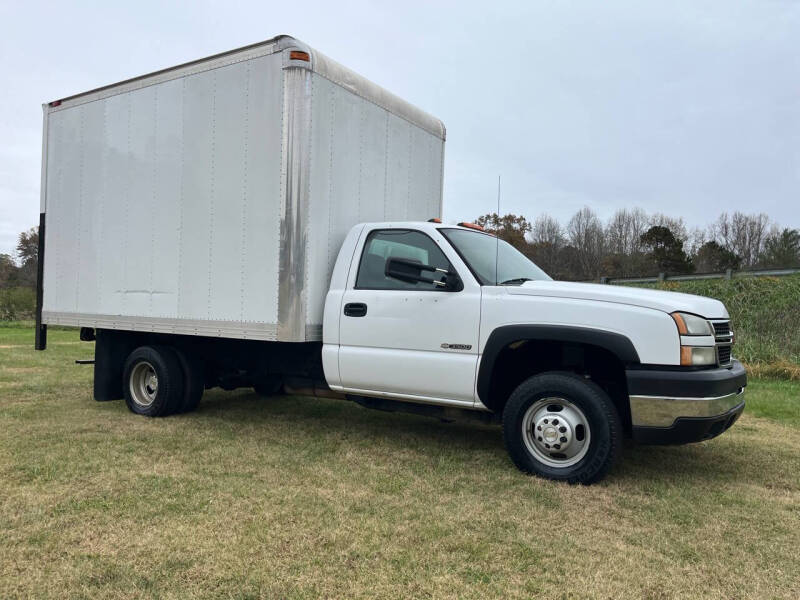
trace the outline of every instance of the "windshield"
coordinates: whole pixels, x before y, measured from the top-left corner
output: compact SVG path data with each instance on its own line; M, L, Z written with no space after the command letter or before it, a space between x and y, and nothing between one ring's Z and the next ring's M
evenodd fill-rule
M552 280L549 276L534 263L511 245L488 234L462 229L449 229L439 229L442 233L455 248L482 285L509 284L519 284L529 280Z

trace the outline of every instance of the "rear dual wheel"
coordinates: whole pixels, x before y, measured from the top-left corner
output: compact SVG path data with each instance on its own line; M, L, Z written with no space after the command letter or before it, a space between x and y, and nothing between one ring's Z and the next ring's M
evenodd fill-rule
M167 346L142 346L133 351L126 360L123 371L123 388L125 400L128 407L134 413L152 417L161 417L196 409L202 395L204 386L201 363L188 354Z
M597 481L607 473L621 453L622 433L621 421L615 406L606 393L593 382L573 373L553 372L531 377L518 386L509 399L503 411L503 434L506 447L513 461L522 471L550 479L587 484Z

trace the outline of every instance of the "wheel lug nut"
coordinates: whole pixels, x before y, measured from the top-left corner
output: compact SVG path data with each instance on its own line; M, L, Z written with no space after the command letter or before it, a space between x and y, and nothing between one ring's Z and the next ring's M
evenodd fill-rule
M558 419L553 419L553 425L558 425Z
M540 442L544 440L543 439L540 435L538 438L538 442L539 440Z
M539 425L538 427L537 425L537 430L541 431L542 429L541 425Z
M566 428L565 426L561 426L559 429L560 432L562 433L566 432Z
M555 449L559 449L562 447L558 444L555 444L554 447Z
M549 422L549 420L548 419L544 419L543 423L544 422L546 424L550 423Z
M563 435L560 439L561 444L562 443L566 443L567 442L567 438L564 436Z
M550 447L550 445L546 443L545 442L545 446L548 450Z

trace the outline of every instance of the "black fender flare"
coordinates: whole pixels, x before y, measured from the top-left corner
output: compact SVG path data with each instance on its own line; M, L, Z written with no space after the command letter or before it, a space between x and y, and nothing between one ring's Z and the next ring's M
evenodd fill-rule
M484 405L489 406L489 395L492 377L496 361L502 350L514 342L531 340L576 343L590 345L602 348L612 353L626 365L639 364L640 360L637 352L630 339L619 333L585 327L554 325L531 325L521 324L500 326L492 331L484 348L480 361L476 386L478 397Z

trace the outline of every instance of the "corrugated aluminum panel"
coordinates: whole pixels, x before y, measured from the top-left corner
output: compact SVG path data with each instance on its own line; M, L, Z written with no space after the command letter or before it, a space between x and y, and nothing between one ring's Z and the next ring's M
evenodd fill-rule
M281 115L283 100L283 79L278 70L279 58L275 56L255 59L248 62L247 112L246 117L249 124L246 141L245 174L241 186L244 192L241 220L244 251L241 255L241 320L247 322L257 321L261 315L270 315L269 322L273 322L271 315L278 315L278 293L273 278L279 269L280 220L272 198L279 204L283 178L281 167L281 144L282 130Z
M351 227L356 223L416 220L422 221L441 215L441 187L443 139L378 105L315 73L311 84L311 138L309 190L307 269L308 273L324 273L325 277L311 277L306 284L306 325L320 325L331 272L339 249Z
M178 287L180 246L181 236L175 234L181 231L182 186L183 178L182 167L184 160L183 152L184 144L176 141L183 140L184 120L184 83L178 79L156 86L153 146L154 157L153 186L150 208L153 217L150 222L151 232L151 256L153 260L151 275L151 288L158 292L169 292L151 294L149 308L151 315L178 315Z
M387 177L387 189L384 201L385 207L385 221L405 221L410 219L408 212L408 200L410 196L410 170L412 149L411 142L412 130L405 121L395 115L389 115L387 147L388 154Z
M280 55L256 58L94 100L49 113L44 314L76 313L167 319L277 323L282 95L283 74Z

